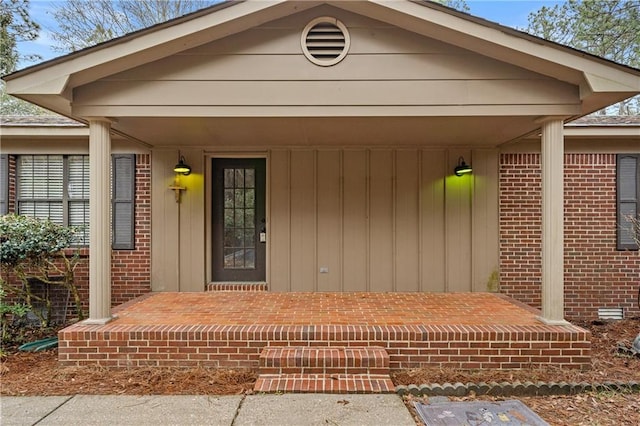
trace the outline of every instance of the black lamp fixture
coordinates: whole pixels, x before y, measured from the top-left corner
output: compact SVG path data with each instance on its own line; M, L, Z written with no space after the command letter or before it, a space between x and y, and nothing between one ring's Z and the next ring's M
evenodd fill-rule
M466 164L463 157L461 155L458 160L458 165L454 168L454 172L456 176L462 176L466 174L470 174L472 172L472 168L471 165Z
M180 155L179 158L179 162L175 165L174 170L175 173L179 173L186 176L190 174L191 172L191 167L185 163L185 161L184 156Z

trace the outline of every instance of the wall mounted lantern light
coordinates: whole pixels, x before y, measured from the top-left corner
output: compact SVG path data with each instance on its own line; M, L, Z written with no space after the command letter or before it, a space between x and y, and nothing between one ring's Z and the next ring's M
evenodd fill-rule
M470 174L472 172L472 168L471 165L466 164L463 157L461 155L458 160L458 163L454 170L455 175L460 177L461 176L466 174Z
M181 196L181 192L188 189L180 184L180 175L186 176L190 174L191 170L190 166L185 163L184 156L179 154L179 161L175 166L173 170L176 174L173 184L168 188L175 191L175 199L176 203L180 203Z
M191 167L185 163L185 161L184 156L179 155L179 162L175 165L174 170L175 173L179 173L186 176L190 174L191 172Z

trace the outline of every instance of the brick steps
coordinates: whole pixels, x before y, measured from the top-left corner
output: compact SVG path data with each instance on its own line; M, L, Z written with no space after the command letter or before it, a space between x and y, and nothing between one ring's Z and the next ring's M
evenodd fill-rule
M393 392L394 388L389 375L389 355L383 347L319 347L293 346L291 347L265 347L260 354L259 363L259 377L253 390L260 392L311 392L334 393L378 393Z
M265 347L260 355L260 374L293 374L297 373L310 374L389 374L389 355L383 347L309 347Z
M254 392L271 393L281 392L300 393L337 393L341 394L354 393L391 393L395 392L395 387L392 382L389 375L359 374L266 374L259 376L254 387Z

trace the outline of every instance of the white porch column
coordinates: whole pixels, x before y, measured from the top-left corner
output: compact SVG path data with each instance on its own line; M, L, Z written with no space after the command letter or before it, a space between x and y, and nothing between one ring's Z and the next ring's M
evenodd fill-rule
M549 324L566 324L564 317L564 147L563 120L559 118L550 118L542 123L541 152L542 186L542 321Z
M89 122L90 133L89 140L90 198L90 231L89 292L89 318L86 323L99 324L105 324L111 320L111 260L110 217L111 201L110 192L110 162L111 152L110 123L107 119L91 118Z

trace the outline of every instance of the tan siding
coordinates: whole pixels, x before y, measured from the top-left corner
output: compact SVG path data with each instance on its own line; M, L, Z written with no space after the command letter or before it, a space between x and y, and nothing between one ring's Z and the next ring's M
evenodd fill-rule
M369 208L370 225L369 230L369 250L370 254L369 261L370 291L394 291L394 266L393 261L394 257L393 248L394 237L393 174L394 169L393 165L394 153L390 150L372 150L370 154L370 180L369 195L370 199Z
M152 255L151 282L153 291L179 291L179 233L178 222L179 214L178 205L175 201L174 192L168 189L173 183L174 175L172 171L177 157L177 151L171 150L153 150L152 155L152 177L153 181L152 190L152 232L151 251Z
M455 54L451 52L434 54L422 53L384 55L374 54L351 55L338 67L323 68L313 65L297 51L297 55L276 54L267 56L223 54L180 55L159 61L152 66L143 66L109 78L103 81L184 81L231 80L235 81L328 80L424 80L425 78L441 80L467 80L494 79L509 80L520 79L546 80L543 76L517 67L507 66L491 59L467 52Z
M290 210L290 152L285 150L275 150L270 152L269 176L268 183L270 187L269 192L270 202L269 227L268 232L270 253L268 271L270 278L270 287L272 291L291 291L290 270L291 237L290 232L291 217Z
M205 210L204 203L205 197L204 174L204 152L196 149L182 149L181 153L192 168L192 173L188 176L180 176L181 184L188 189L183 192L180 207L179 221L180 261L180 270L179 290L185 292L199 292L204 290L205 282L205 254L203 248L205 244L205 220L204 216Z
M388 150L346 149L340 150L284 149L270 152L270 286L273 291L485 291L496 267L498 249L497 150L426 150L410 149ZM457 177L452 174L460 154L474 167L472 176ZM328 268L329 273L320 273L320 267Z
M138 81L102 81L76 90L73 106L164 106L169 98L173 107L188 106L331 106L336 105L357 106L397 105L410 106L443 105L566 105L578 103L578 91L576 87L559 82L536 80L476 80L454 81L438 80L424 81L386 81L148 81L143 84Z
M197 47L188 51L192 54L212 53L251 54L300 54L300 35L303 29L312 19L322 16L321 12L315 10L311 12L303 12L292 17L268 23L260 27L253 28L236 35L222 39L210 44ZM357 54L380 52L392 54L399 53L437 53L454 47L433 39L429 39L394 26L334 8L329 14L341 20L349 29L352 41L350 53ZM459 47L454 49L462 51Z
M446 152L442 150L426 150L421 152L422 161L421 166L420 208L421 246L421 291L446 292L445 255L445 225L444 186L445 178L451 171L445 170L446 160Z
M342 291L341 258L342 235L341 182L341 158L340 151L318 151L317 156L317 238L318 291ZM327 268L328 273L320 273L320 268Z
M343 275L344 289L350 291L364 291L368 290L369 273L368 268L368 204L367 179L368 173L367 162L368 156L366 150L345 150L343 154L344 159L343 210Z
M497 150L422 150L415 149L278 149L269 152L268 279L271 291L488 291L497 272L498 236L497 177ZM176 204L173 192L168 189L173 180L171 169L178 154L173 150L154 150L152 227L154 231L152 258L153 290L158 291L201 291L205 280L205 220L201 213L205 211L204 153L196 149L182 150L193 168L192 176L180 178L187 189L180 204ZM474 166L474 174L456 178L452 172L460 154ZM328 269L328 273L320 273L320 267Z
M317 262L316 243L317 233L316 229L317 224L316 215L317 211L316 200L316 183L315 178L316 156L315 151L291 151L291 226L291 276L292 288L296 291L315 291L317 287L316 283L317 279L316 270Z
M471 291L471 179L470 175L459 177L455 176L452 172L457 163L460 156L464 157L467 162L473 164L469 150L450 150L448 154L448 175L445 182L445 209L446 225L445 244L447 292Z
M473 291L498 291L499 234L498 189L498 150L486 149L488 150L473 150L474 163L473 168L473 192L472 261L472 285Z
M419 191L419 159L417 150L398 150L396 154L395 205L395 291L420 291L419 276L419 231L419 207L418 203Z
M503 115L505 106L512 115L516 106L524 115L537 115L542 105L546 115L559 111L573 112L580 103L578 87L433 39L333 7L321 7L299 13L109 77L74 89L74 110L85 114L101 112L129 115L160 115L168 113L162 109L171 98L171 115L191 115L276 116L291 115L291 108L316 106L314 110L298 111L292 115L352 116L368 113L367 108L393 105L392 109L376 112L380 114L408 114L451 115L465 106L488 115ZM349 29L351 44L350 51L343 61L332 67L318 67L304 57L300 43L301 32L309 21L325 12L342 20Z

